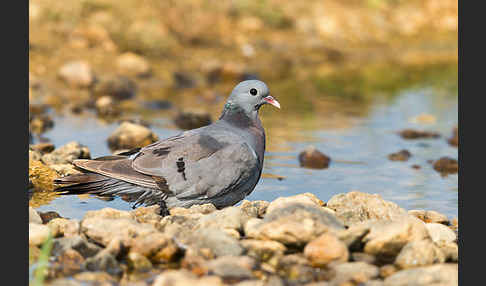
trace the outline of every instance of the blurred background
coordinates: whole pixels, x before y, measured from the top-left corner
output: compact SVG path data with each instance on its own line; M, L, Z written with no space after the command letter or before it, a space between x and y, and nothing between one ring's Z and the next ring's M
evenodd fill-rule
M433 209L453 217L457 217L457 173L445 174L434 170L434 162L443 157L457 160L457 144L451 143L457 126L458 79L457 62L458 2L450 0L328 0L324 1L258 0L236 0L232 1L198 0L159 1L151 0L83 0L75 1L29 0L29 95L31 144L49 142L58 147L74 140L88 147L93 158L117 151L107 144L108 137L126 120L146 125L161 139L217 120L228 94L240 80L256 78L265 81L282 106L280 110L265 106L260 113L267 135L267 150L263 178L248 200L268 200L304 192L312 192L325 201L335 194L355 190L379 194L407 209ZM62 216L80 218L86 210L107 206L129 210L129 204L119 199L107 201L82 197L58 197L40 192L29 203L40 210L59 212ZM331 159L329 166L318 169L302 167L297 156L311 145ZM433 132L438 136L400 136L405 128L419 132ZM388 155L405 149L412 155L403 160L391 160Z

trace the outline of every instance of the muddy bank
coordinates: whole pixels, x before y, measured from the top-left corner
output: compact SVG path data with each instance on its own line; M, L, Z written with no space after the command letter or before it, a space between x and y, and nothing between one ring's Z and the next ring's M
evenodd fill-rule
M81 220L47 216L29 207L29 242L30 268L35 268L41 245L47 241L49 232L53 235L46 285L97 285L104 282L113 285L262 285L314 285L319 282L326 285L427 285L431 280L445 285L457 285L458 264L457 220L451 220L444 215L433 211L419 210L407 211L377 195L358 192L337 194L326 203L310 193L287 197L281 197L273 201L243 201L241 205L218 210L211 204L194 206L188 209L172 208L169 216L160 217L158 206L142 207L129 212L108 208L87 212Z

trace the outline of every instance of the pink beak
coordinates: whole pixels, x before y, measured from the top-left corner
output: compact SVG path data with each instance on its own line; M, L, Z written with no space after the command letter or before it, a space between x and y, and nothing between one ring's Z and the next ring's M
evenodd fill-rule
M271 96L266 96L266 97L262 99L264 100L268 103L280 109L280 105L278 101L274 98Z

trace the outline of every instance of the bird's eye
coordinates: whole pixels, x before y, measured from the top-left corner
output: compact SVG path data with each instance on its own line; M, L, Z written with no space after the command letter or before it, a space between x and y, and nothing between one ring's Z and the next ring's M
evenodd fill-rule
M257 95L258 92L257 91L255 88L251 88L253 89L250 89L250 94L254 96Z

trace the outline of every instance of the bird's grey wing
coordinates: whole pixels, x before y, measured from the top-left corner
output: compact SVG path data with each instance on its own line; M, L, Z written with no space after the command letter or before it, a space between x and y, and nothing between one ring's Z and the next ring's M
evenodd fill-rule
M180 199L198 198L203 199L218 196L247 180L258 167L258 161L255 153L248 144L242 141L242 138L230 133L185 132L178 136L144 147L133 160L132 165L133 169L144 174L164 178L172 195Z

